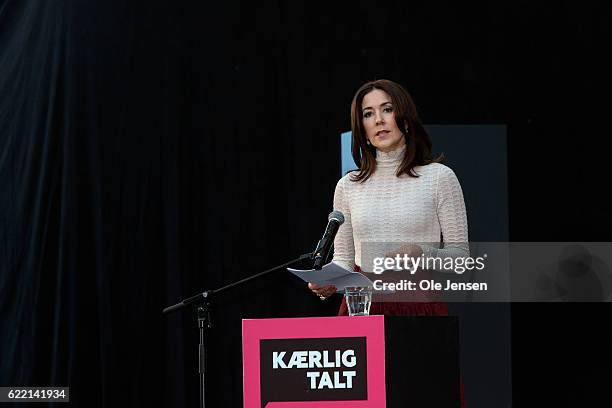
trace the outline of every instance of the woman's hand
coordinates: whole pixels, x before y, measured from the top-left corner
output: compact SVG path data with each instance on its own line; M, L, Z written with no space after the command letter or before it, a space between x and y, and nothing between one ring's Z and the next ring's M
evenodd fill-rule
M312 292L316 295L322 300L324 300L336 292L336 288L334 285L330 285L320 286L316 284L312 283L308 283L308 288L312 290Z
M403 258L404 255L406 255L410 258L417 258L423 255L423 250L420 245L412 244L402 246L395 251L389 252L384 256L389 257L395 258L397 254L398 255Z
M413 244L408 244L400 247L395 250L385 254L386 257L395 259L396 265L389 270L398 272L408 270L414 272L415 260L423 255L423 249L419 245Z

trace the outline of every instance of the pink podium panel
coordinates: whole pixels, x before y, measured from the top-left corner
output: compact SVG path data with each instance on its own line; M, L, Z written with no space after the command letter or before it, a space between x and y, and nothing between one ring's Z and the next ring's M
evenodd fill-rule
M294 318L243 320L243 375L245 408L294 408L319 407L386 408L384 316L361 316L354 317Z

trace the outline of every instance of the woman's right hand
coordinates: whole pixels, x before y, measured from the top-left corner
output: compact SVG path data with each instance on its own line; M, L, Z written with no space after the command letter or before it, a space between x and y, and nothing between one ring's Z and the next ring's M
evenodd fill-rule
M320 286L316 284L312 283L308 283L308 286L310 290L322 300L324 300L336 292L336 288L334 285L330 285Z

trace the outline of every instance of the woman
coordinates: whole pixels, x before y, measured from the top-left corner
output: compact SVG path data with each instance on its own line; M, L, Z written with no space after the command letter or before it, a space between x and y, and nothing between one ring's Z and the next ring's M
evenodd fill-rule
M396 250L377 253L383 256L401 255L452 258L469 256L466 210L461 187L453 171L440 163L442 157L432 158L430 139L421 122L414 103L407 91L398 84L388 80L376 80L362 85L354 96L351 107L352 143L352 155L360 169L341 177L336 187L333 208L344 213L345 221L335 237L333 261L348 269L361 270L362 255L382 250L385 243L396 243ZM370 314L403 315L447 315L448 311L445 303L432 301L374 301L371 308ZM336 291L336 287L308 284L312 291L324 300ZM347 315L346 304L343 299L339 314ZM444 242L444 248L440 249L440 242Z

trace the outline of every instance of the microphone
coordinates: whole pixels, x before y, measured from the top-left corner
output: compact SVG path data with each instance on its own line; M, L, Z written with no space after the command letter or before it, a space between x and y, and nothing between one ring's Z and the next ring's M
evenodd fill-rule
M322 238L319 241L313 253L314 259L314 270L321 270L323 264L327 258L340 225L344 223L344 216L340 211L334 210L328 215L328 223Z

